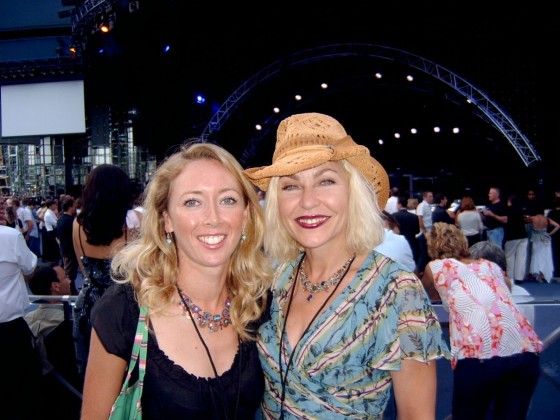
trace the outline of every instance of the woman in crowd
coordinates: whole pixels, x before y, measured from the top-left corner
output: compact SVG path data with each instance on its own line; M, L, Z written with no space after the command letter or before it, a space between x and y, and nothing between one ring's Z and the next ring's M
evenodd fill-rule
M214 144L196 142L185 146L161 165L147 187L140 239L114 257L112 267L119 280L98 302L94 308L92 340L84 391L82 419L106 419L119 392L130 357L141 305L148 308L149 333L146 369L142 399L143 418L178 419L252 419L263 395L264 381L256 346L255 335L259 320L265 311L271 275L270 265L262 252L263 222L262 210L254 188L243 176L242 168L232 155Z
M109 164L104 164L96 167L88 174L82 195L83 204L82 210L74 220L72 236L76 255L84 280L84 284L75 303L73 318L74 337L76 344L76 354L81 374L85 374L91 331L90 313L93 306L113 282L111 278L110 267L111 261L116 252L121 249L132 240L137 228L127 226L127 217L131 211L134 196L129 177L120 167Z
M261 326L259 332L259 352L265 375L265 393L259 416L266 418L381 418L386 407L393 386L398 418L433 419L435 415L436 387L436 358L441 357L447 350L437 318L418 278L399 264L373 250L384 238L384 228L380 207L388 198L388 177L384 169L369 153L368 149L355 143L339 122L326 114L308 113L294 115L280 122L272 165L245 170L245 174L258 188L266 192L265 213L266 217L265 250L279 266L272 288L271 319Z
M482 240L483 224L481 214L477 209L471 196L466 196L462 198L456 219L456 224L466 236L469 247Z
M556 234L560 229L560 224L548 217L541 214L536 214L527 218L531 226L530 244L531 248L529 275L533 277L539 282L551 282L554 272L553 252L552 247L552 241L551 237Z
M435 223L427 238L429 255L433 260L427 264L422 280L431 300L441 300L445 309L449 312L450 338L452 357L453 381L452 420L469 419L485 419L493 403L494 418L505 419L525 419L540 372L538 353L542 350L542 343L530 323L515 304L508 288L503 270L495 263L483 259L475 260L471 258L465 236L456 226L443 223Z

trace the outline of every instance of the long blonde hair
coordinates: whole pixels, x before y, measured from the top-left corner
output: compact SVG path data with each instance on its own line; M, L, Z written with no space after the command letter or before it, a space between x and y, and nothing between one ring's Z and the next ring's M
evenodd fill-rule
M233 294L230 310L232 323L243 340L253 339L252 322L260 318L266 305L266 293L270 285L272 268L262 252L264 223L264 218L254 187L244 176L242 167L230 153L218 145L196 141L192 141L182 146L180 150L169 157L157 170L147 187L143 204L144 211L140 239L130 244L113 258L112 264L115 280L120 283L131 283L134 287L139 303L148 306L151 313L162 313L176 294L176 280L178 276L178 262L176 248L167 244L163 213L167 208L171 183L190 162L207 159L218 161L228 170L241 186L244 202L247 206L248 216L245 228L246 240L240 241L230 260L226 282L227 289Z

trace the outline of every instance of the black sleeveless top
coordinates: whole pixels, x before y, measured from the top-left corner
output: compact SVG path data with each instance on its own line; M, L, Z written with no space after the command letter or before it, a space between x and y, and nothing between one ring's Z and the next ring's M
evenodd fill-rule
M241 342L231 368L218 378L199 378L189 373L169 359L165 353L159 348L156 336L150 331L148 340L146 369L142 399L142 411L144 419L221 419L238 420L253 419L264 393L264 379L255 342ZM106 350L111 353L128 361L131 354L139 313L132 286L116 284L110 287L96 305L92 313L93 327Z

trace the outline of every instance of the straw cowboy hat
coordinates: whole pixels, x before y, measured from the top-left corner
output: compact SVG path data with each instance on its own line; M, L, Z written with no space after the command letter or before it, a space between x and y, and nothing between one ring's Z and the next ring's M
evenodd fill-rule
M318 113L305 113L293 115L285 119L279 124L275 149L271 165L247 169L243 172L251 182L263 191L267 191L271 177L291 175L320 165L330 161L346 160L356 168L367 179L375 186L379 205L383 208L389 196L389 179L385 170L379 162L371 156L368 148L355 143L339 122L330 116Z

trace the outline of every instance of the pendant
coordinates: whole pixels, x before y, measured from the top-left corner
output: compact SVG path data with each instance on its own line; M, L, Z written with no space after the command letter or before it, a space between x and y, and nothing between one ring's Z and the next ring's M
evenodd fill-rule
M305 299L309 302L311 302L314 296L313 294L309 294L307 298Z

